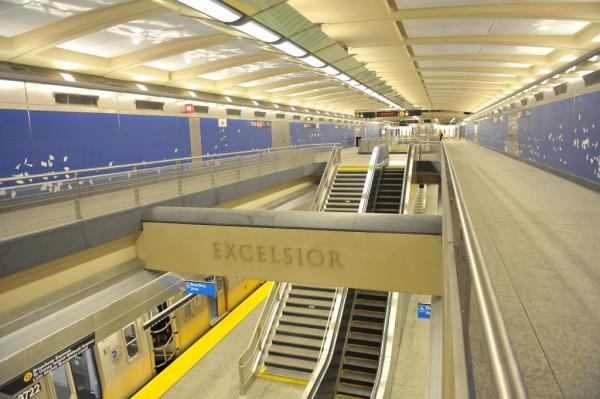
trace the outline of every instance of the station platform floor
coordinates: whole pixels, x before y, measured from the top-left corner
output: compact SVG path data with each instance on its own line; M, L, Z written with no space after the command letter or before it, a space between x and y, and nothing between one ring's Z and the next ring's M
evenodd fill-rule
M520 361L531 398L600 398L600 240L600 194L502 154L469 142L459 141L445 144L463 188L464 194L514 347Z

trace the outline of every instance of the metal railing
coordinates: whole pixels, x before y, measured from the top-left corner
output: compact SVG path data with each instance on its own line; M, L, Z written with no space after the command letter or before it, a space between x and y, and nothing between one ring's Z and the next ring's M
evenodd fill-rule
M285 298L290 287L289 283L274 282L259 319L250 343L247 349L241 357L238 363L240 395L244 395L254 379L258 375L260 363L262 356L269 338L269 334L285 301Z
M389 152L388 147L385 143L374 148L372 152L366 177L359 205L358 213L366 213L370 194L372 190L373 182L377 169L381 169L389 163Z
M338 165L341 161L341 147L334 146L328 159L327 164L320 181L317 191L310 209L312 211L320 211L324 208L328 192L335 177Z
M326 155L336 144L323 144L288 147L174 159L103 167L90 169L68 170L43 174L12 177L0 179L0 236L5 237L31 231L32 228L41 229L157 202L219 186L229 184L326 160ZM22 211L43 206L49 206L36 213L34 226L21 223L27 215ZM14 212L15 218L6 217Z
M443 353L442 390L444 398L491 397L502 399L529 397L521 372L519 363L513 349L482 251L475 231L469 210L465 202L461 183L455 171L452 159L448 155L447 151L442 145L442 185L444 204L444 256Z

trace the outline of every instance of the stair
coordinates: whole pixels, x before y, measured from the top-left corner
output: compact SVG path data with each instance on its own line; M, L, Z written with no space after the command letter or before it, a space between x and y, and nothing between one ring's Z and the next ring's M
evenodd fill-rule
M357 168L347 167L338 167L333 183L329 191L324 211L327 212L347 212L356 213L358 210L367 173L367 168L355 167Z
M383 340L384 326L388 297L387 293L361 290L357 292L350 323L350 331L347 337L343 355L341 372L336 389L335 398L370 399L372 394L379 365L380 352Z
M326 331L328 318L335 299L335 289L293 284L279 319L260 375L266 378L293 380L307 383L316 365Z
M370 195L370 198L374 198L373 203L370 208L375 213L382 213L397 214L400 212L404 173L405 172L404 168L392 167L387 166L383 169L382 174L376 189L377 189L376 193Z

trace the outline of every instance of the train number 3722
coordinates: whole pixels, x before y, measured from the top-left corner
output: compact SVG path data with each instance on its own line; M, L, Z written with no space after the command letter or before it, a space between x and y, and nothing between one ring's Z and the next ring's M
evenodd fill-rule
M38 382L17 396L17 399L27 399L31 398L35 396L39 393L41 392L41 386L39 382Z

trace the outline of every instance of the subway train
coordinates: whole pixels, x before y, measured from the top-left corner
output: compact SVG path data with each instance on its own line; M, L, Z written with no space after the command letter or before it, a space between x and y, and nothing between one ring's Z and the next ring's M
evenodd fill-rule
M160 273L143 269L141 262L134 260L120 266L120 275L95 285L106 287L72 304L68 304L48 317L33 321L30 326L16 330L11 352L18 348L1 370L0 378L9 380L0 386L0 393L19 399L52 399L75 398L84 399L129 397L159 373L261 284L258 280L212 276L181 276L171 273ZM204 281L215 287L215 297L186 294L182 287L186 278ZM32 367L21 371L19 364L40 346L51 356ZM72 334L85 335L82 339L68 340ZM33 341L37 339L33 346L19 348L25 342ZM10 348L4 347L1 351L5 354ZM9 371L15 373L12 377L8 376Z

